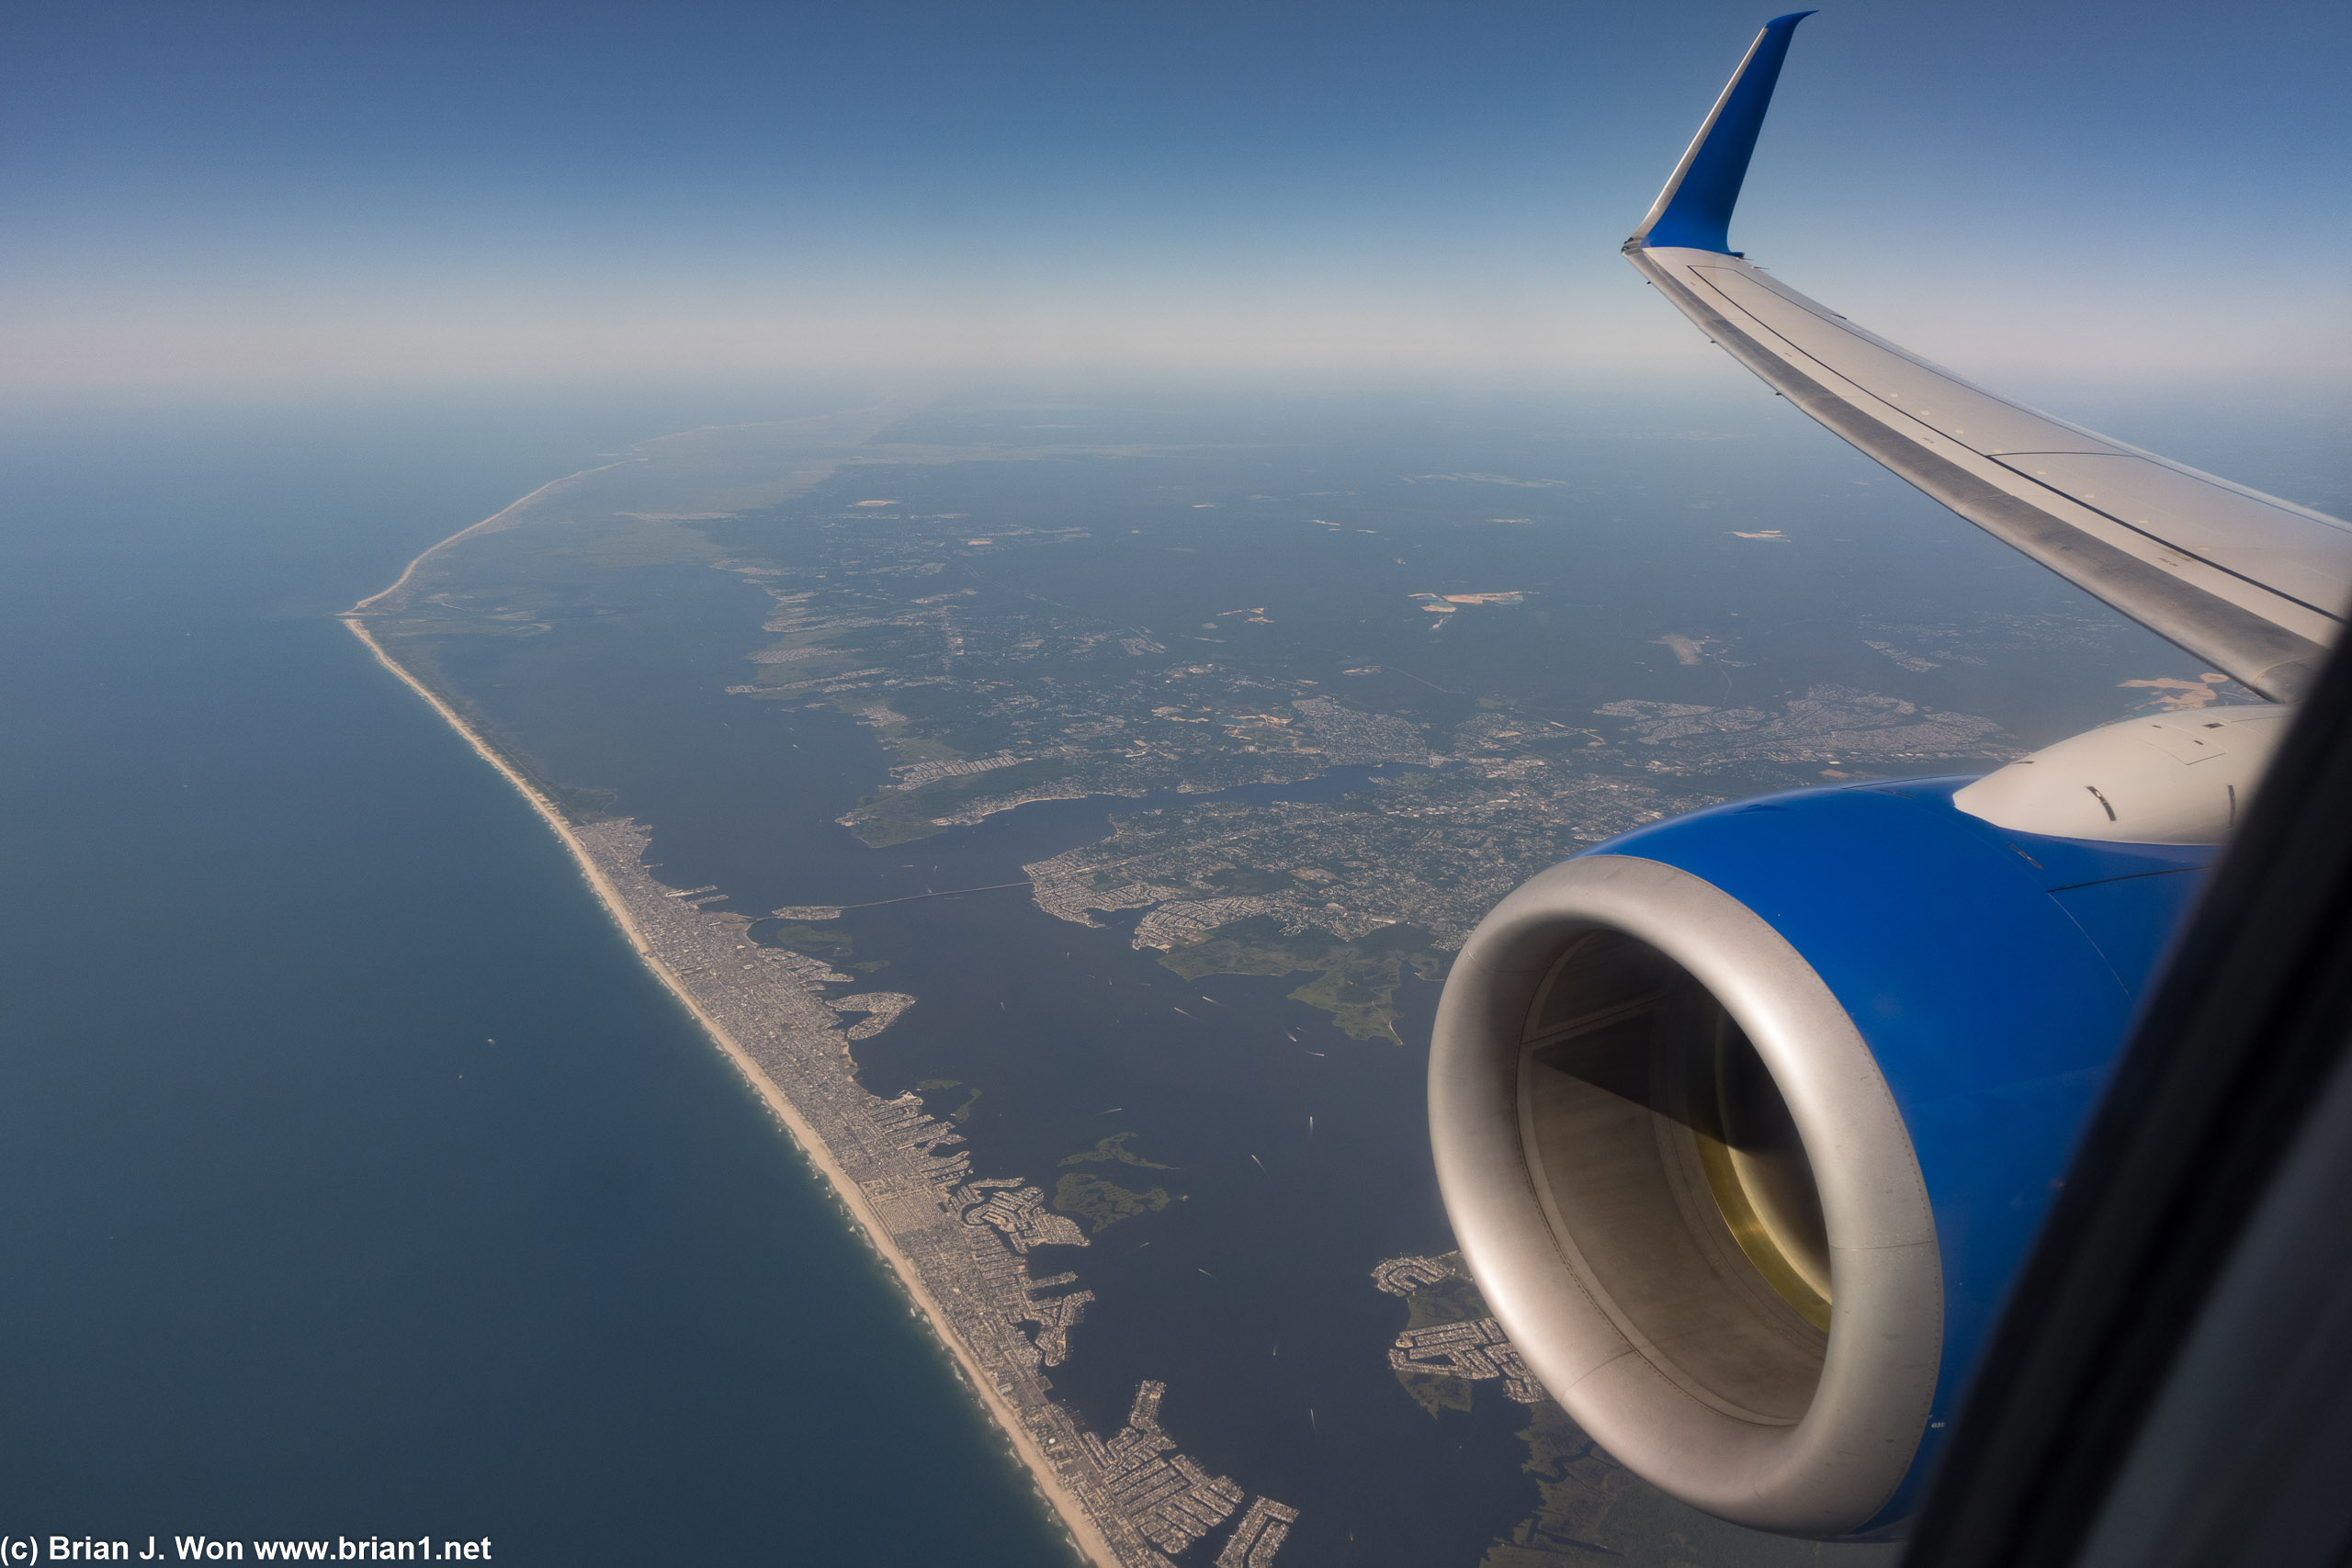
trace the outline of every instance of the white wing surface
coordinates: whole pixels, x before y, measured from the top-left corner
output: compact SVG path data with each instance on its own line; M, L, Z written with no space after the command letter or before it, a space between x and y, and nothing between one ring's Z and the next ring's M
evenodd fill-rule
M1767 25L1626 253L1634 266L1717 344L1817 421L1922 491L2120 611L2267 697L2292 702L2310 685L2352 605L2352 525L2085 430L1993 393L1878 337L1787 287L1726 247L1724 231L1788 40L1801 13Z

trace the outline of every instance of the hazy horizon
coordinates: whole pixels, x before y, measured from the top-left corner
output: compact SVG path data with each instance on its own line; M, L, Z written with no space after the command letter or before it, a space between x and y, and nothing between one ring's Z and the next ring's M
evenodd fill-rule
M904 5L844 12L692 5L651 26L623 6L324 11L282 4L196 12L142 4L21 18L0 172L15 219L0 243L0 385L14 389L354 380L814 373L962 378L986 372L1534 375L1695 371L1713 351L1657 303L1615 254L1770 7L1697 0L1668 11L1532 6L1108 8ZM1929 357L1960 367L2197 373L2352 367L2352 291L2335 275L2278 259L2337 247L2347 223L2332 190L2347 113L2333 79L2352 36L2342 9L2298 2L2215 16L2182 4L2049 11L2006 0L1963 11L1895 0L1827 9L1802 28L1733 239L1804 290Z

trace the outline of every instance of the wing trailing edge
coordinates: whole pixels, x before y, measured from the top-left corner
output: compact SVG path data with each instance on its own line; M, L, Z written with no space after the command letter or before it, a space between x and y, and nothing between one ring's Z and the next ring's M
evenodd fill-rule
M2352 525L2063 422L1985 389L1860 328L1762 272L1728 247L1727 225L1794 26L1809 12L1778 17L1761 31L1624 253L1634 266L1707 335L1807 414L1954 512L2264 696L2293 702L2310 687L2352 604Z

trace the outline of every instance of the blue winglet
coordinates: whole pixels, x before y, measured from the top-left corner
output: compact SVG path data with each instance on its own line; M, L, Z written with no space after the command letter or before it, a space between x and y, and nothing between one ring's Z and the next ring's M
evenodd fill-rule
M1631 243L1646 246L1675 246L1731 254L1726 230L1796 24L1815 12L1803 10L1772 19L1759 33Z

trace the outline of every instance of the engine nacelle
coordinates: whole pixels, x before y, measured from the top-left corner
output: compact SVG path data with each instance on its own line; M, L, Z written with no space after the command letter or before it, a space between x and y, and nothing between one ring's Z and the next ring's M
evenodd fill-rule
M2213 850L2052 838L2006 829L1953 807L1952 780L1894 781L1746 800L1642 829L1546 870L1505 900L1475 931L1453 970L1438 1014L1430 1067L1430 1121L1439 1182L1465 1260L1530 1368L1590 1436L1628 1467L1669 1494L1741 1525L1816 1539L1899 1534L2159 956Z

